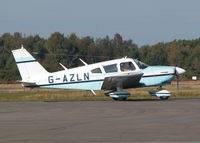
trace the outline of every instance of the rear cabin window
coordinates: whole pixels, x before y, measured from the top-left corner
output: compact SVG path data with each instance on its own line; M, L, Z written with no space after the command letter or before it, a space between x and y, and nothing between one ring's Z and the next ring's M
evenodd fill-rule
M100 68L96 68L90 71L93 73L102 73L101 69Z
M134 71L136 69L132 62L123 62L125 63L120 63L120 67L121 71L125 72L126 71Z
M110 65L104 66L104 69L106 73L118 72L117 65L118 64L114 64Z

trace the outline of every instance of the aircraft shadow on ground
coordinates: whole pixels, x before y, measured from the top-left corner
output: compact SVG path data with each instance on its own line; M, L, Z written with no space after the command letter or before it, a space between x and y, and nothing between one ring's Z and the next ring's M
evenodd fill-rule
M159 101L164 102L171 101L184 100L192 100L190 99L196 100L200 100L200 98L172 98L167 100L155 99L128 99L125 101L132 101L136 102L149 101Z
M139 101L137 102L141 101L139 102L146 101L163 101L165 100L155 99L127 99L127 101Z

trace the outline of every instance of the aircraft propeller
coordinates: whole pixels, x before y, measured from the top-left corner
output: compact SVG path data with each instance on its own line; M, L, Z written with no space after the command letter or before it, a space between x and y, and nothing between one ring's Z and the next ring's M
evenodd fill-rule
M185 70L184 69L179 67L175 67L175 73L177 85L177 89L179 90L179 76L184 73L185 73Z

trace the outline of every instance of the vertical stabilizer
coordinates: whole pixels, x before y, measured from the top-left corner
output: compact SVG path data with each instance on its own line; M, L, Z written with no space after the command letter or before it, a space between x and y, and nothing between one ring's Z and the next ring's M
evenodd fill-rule
M28 80L33 79L41 75L46 74L48 73L34 57L22 46L22 48L20 49L13 50L12 52L16 63L21 76L22 77L22 81L30 81Z

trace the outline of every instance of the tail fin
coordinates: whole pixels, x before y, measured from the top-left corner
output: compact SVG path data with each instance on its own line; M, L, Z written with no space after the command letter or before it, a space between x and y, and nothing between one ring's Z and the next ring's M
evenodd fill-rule
M23 45L21 49L18 49L12 51L12 52L16 63L19 71L22 78L22 81L30 81L28 80L33 79L39 76L40 75L49 73L40 65L40 63L36 61L36 60L27 50L23 48Z

